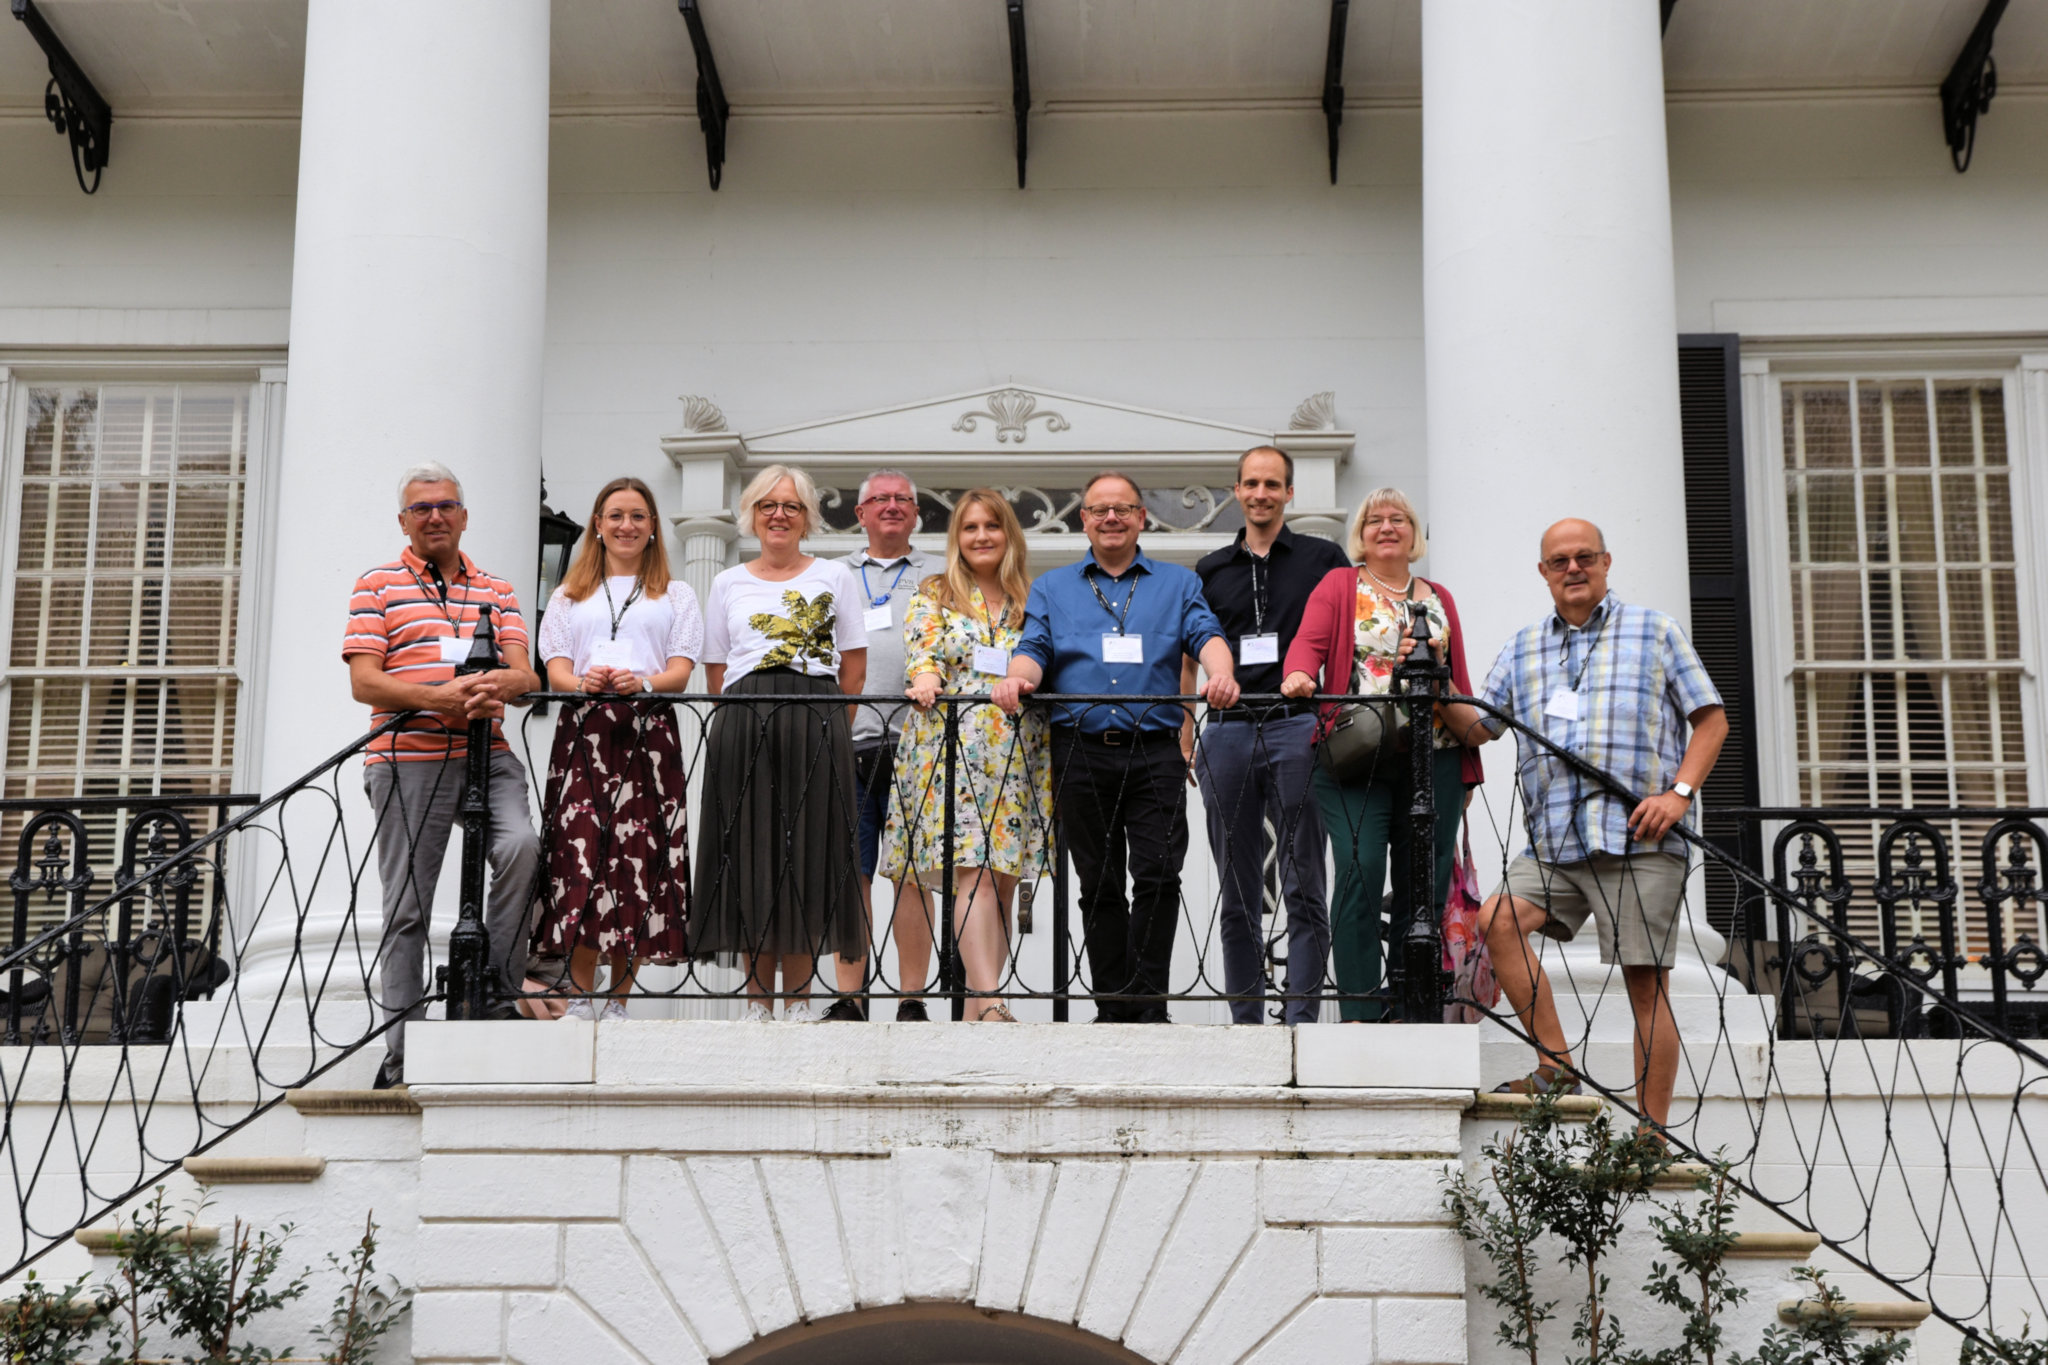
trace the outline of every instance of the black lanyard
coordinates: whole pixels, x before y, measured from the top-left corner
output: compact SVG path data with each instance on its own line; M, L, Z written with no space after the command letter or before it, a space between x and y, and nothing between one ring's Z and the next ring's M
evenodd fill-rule
M1251 561L1252 599L1254 614L1254 634L1263 634L1263 618L1269 605L1269 572L1262 576L1261 568L1267 568L1267 558L1246 551Z
M1117 634L1125 635L1127 618L1133 602L1138 581L1135 563L1132 567L1132 578L1121 612L1113 607L1096 582L1095 575L1099 566L1090 563L1084 571L1084 576L1100 604L1117 622Z
M982 598L982 622L986 628L988 636L988 643L991 648L1001 648L997 616L989 607L986 595L976 586L973 591ZM1006 623L1008 603L1006 598L1003 615Z
M861 575L863 591L871 608L877 608L887 605L911 564L906 556L899 566L895 577L884 594L879 596L873 594L866 576L867 560L863 560L858 567Z
M1601 638L1612 613L1604 611L1599 625L1588 639L1585 654L1579 666L1577 677L1572 677L1569 672L1569 657L1571 637L1575 633L1568 623L1563 643L1563 652L1560 662L1560 667L1569 682L1569 690L1576 694L1590 666L1594 650Z
M636 577L636 582L623 607L614 609L612 595L609 588L608 578L602 578L601 582L607 601L607 609L610 620L610 639L615 641L621 624L632 606L641 596L644 583Z
M437 598L441 613L455 631L456 635L460 636L460 611L451 614L448 609L449 585L436 563L429 561L427 566L438 589L438 594L429 588L416 569L407 568L425 598L432 600ZM470 602L470 585L465 581L461 608L467 608Z

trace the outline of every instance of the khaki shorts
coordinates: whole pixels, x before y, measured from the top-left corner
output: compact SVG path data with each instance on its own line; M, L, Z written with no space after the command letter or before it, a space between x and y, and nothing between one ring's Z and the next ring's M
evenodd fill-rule
M1675 956L1677 911L1683 895L1688 865L1683 857L1671 853L1648 852L1627 856L1594 853L1588 860L1565 863L1542 863L1527 855L1514 859L1501 890L1546 909L1548 919L1538 932L1562 942L1571 942L1590 914L1597 926L1601 962L1612 965L1670 967Z

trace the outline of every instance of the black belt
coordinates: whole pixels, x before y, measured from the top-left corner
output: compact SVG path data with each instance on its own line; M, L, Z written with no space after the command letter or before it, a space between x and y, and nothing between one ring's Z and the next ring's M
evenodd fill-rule
M1313 702L1291 701L1285 704L1262 705L1255 708L1241 705L1226 709L1210 709L1206 714L1206 723L1252 722L1285 719L1314 714L1317 708Z
M1179 730L1121 730L1085 731L1075 727L1065 727L1061 731L1074 739L1107 747L1130 747L1169 740L1178 741Z

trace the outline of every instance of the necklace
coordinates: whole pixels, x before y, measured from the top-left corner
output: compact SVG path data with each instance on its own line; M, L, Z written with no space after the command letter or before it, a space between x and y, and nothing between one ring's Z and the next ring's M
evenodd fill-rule
M1361 565L1370 578L1381 587L1391 594L1398 596L1406 594L1412 587L1414 579L1411 573L1405 583L1397 588L1382 579L1367 566Z

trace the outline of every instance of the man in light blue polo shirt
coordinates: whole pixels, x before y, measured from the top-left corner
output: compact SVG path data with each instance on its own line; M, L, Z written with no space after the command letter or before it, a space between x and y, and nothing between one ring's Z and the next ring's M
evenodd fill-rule
M1075 861L1097 1022L1167 1022L1166 995L1179 910L1180 874L1188 845L1186 767L1178 741L1185 713L1179 702L1053 702L1051 709L1056 810L1062 839ZM1091 550L1079 563L1045 573L1031 587L1022 638L993 700L1013 713L1030 692L1100 698L1178 696L1183 656L1197 657L1208 676L1201 693L1211 706L1230 707L1239 699L1232 652L1192 570L1151 560L1137 546L1146 516L1141 492L1129 476L1107 471L1095 476L1084 491L1081 512Z

